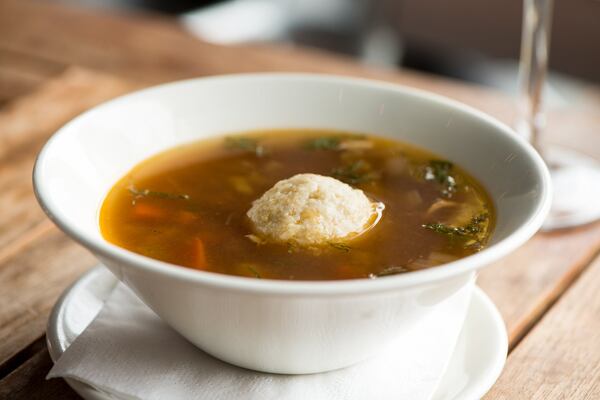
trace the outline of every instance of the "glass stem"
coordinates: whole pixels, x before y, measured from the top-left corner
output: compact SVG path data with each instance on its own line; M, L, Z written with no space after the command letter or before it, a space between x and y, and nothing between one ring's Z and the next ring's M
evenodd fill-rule
M553 0L524 0L522 36L519 73L520 89L520 113L518 130L541 154L540 143L540 135L545 125L545 118L542 107L542 94L548 63L548 56L552 14Z

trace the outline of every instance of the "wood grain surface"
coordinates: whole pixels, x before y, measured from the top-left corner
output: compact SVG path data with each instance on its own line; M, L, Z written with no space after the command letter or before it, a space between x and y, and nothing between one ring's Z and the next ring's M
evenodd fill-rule
M482 270L478 278L478 284L497 305L506 323L509 336L509 346L511 350L547 310L562 294L591 262L600 250L600 223L590 226L568 231L549 233L539 233L522 247L509 256Z
M35 57L17 51L0 48L0 82L0 105L12 98L22 95L30 91L48 79L58 74L64 70L64 65ZM5 61L10 59L10 63Z
M20 242L18 238L27 231L34 228L45 219L32 194L31 176L34 159L41 147L52 133L67 121L90 107L124 92L131 90L135 86L120 80L96 74L92 80L86 73L73 69L56 80L50 80L41 89L30 95L21 97L8 104L0 110L0 207L3 211L0 215L0 262L6 254L13 252L12 248Z
M597 292L600 287L600 258L587 270L568 290L510 355L502 376L485 399L500 399L504 400L521 399L600 399L600 297Z
M81 399L67 384L64 380L60 379L45 380L45 376L52 365L47 349L43 348L34 354L25 362L7 376L5 377L0 386L0 399L52 400L72 400Z
M135 86L122 80L73 68L43 85L35 92L18 98L0 110L0 207L3 211L0 215L0 366L43 334L47 317L51 306L65 286L94 262L83 248L76 246L57 230L45 216L35 200L31 180L31 175L35 157L43 144L54 131L67 121L90 107L115 96L132 90Z
M379 79L429 90L460 100L510 123L514 114L513 100L493 91L408 71L375 70L318 51L285 47L249 46L225 47L210 45L190 37L171 21L151 16L114 15L34 1L0 0L0 205L3 211L0 215L0 398L74 398L61 380L42 381L50 365L42 338L49 311L61 291L95 262L92 256L64 236L45 218L36 204L31 187L31 170L35 156L43 143L58 127L79 113L105 100L145 85L182 78L222 73L254 71L300 71L323 72ZM600 250L600 223L582 228L549 234L539 234L515 253L484 270L479 276L479 284L496 303L506 321L512 349L504 375L487 398L600 398L597 387L587 376L596 380L600 349L594 329L599 300L592 287L600 284L600 261L587 269ZM599 103L587 101L585 107L554 109L549 117L552 141L567 142L591 152L600 152ZM586 351L577 345L571 353L568 344L576 340L586 344ZM550 387L558 383L571 396L561 397L560 390ZM586 352L590 365L584 367ZM553 343L550 350L544 341ZM530 381L533 387L525 390Z

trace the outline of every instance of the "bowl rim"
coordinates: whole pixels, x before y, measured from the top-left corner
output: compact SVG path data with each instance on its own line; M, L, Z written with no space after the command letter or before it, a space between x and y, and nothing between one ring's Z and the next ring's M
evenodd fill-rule
M102 103L82 113L65 124L49 138L37 156L33 171L33 184L35 196L45 213L59 228L73 239L96 254L128 266L209 287L253 293L263 293L285 295L320 295L365 294L399 289L434 283L477 270L510 253L529 239L541 226L550 208L551 200L551 181L549 172L542 158L526 140L519 136L508 126L483 112L455 100L423 90L388 82L370 79L323 74L275 72L219 75L182 80L163 84L132 92ZM192 84L226 81L262 81L306 81L358 86L370 89L391 91L442 105L481 121L493 127L496 132L506 137L523 150L532 162L540 184L540 190L537 203L531 215L505 238L477 253L440 266L379 279L364 278L344 280L314 281L264 280L197 270L153 259L119 247L103 239L98 239L62 218L60 208L45 194L47 190L43 177L43 168L48 154L57 138L69 132L75 123L102 110L150 93L174 89Z

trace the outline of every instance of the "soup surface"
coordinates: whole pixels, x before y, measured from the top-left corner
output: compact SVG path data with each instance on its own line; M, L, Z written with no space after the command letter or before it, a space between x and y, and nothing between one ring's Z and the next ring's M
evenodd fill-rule
M170 149L138 164L110 190L100 211L100 228L105 239L119 246L149 257L191 268L220 273L266 279L307 280L326 280L380 277L432 267L473 254L485 247L493 227L494 213L492 202L483 188L461 168L426 151L386 138L332 131L298 130L279 130L254 132L205 140ZM322 246L306 248L290 243L269 243L257 236L247 215L254 201L277 182L300 173L312 173L333 177L363 191L371 200L384 203L385 209L378 223L366 233L347 241L326 242Z

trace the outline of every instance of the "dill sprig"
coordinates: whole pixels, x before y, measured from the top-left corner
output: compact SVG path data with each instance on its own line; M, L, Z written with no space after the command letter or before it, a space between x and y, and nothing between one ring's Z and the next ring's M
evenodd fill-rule
M318 137L307 142L306 147L311 150L336 150L340 147L341 139L338 137Z
M443 160L431 160L425 168L425 181L434 181L442 186L442 195L446 198L450 198L456 192L457 186L455 178L451 174L454 165L451 162Z
M351 249L352 248L348 245L344 243L336 242L328 242L329 246L330 246L333 248L348 253Z
M189 200L190 196L186 194L176 194L158 191L154 191L147 189L139 190L134 186L127 188L133 197L132 204L135 205L136 201L141 198L152 197L164 199L179 200Z
M485 230L485 226L489 218L489 213L483 213L473 217L467 225L463 226L453 226L440 223L433 223L423 224L422 227L447 236L450 238L461 237L459 238L469 239L467 245L469 247L475 244L479 247L481 246L481 235Z
M259 272L252 266L251 265L247 265L247 268L250 272L255 278L261 279L261 276Z
M357 184L369 182L379 178L379 173L373 171L370 164L363 160L357 160L348 165L335 168L331 171L332 176L349 184Z

